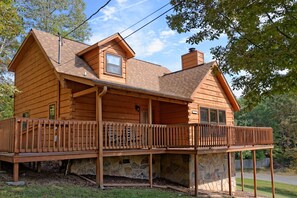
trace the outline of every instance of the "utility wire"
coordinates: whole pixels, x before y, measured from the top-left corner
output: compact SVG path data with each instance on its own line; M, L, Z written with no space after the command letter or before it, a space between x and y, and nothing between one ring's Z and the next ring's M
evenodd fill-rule
M79 25L69 32L62 37L65 37L74 32L75 31L89 20L101 10L109 4L111 0L109 0L95 12L91 15Z
M137 32L153 22L161 17L167 13L175 8L182 3L180 2L164 12L153 19L142 26L131 33L123 38L112 45L108 47L100 52L99 53L99 54L114 46L115 45L116 45L123 41Z
M132 25L120 32L120 34L121 34L131 28L143 21L157 12L165 7L170 4L170 2L166 4L161 7L148 15L142 19Z

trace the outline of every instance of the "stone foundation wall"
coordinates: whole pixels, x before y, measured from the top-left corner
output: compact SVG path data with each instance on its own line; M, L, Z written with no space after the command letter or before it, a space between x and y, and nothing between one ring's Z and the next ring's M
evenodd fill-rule
M162 155L161 158L161 178L163 178L181 185L188 187L190 186L189 167L190 155L179 155L169 154L167 155Z
M187 187L193 188L195 179L194 164L194 155L179 155L167 154L165 155L153 155L153 177L155 178L160 177ZM229 191L228 180L228 174L227 153L223 154L217 154L199 155L199 168L198 172L199 184L199 189L214 191ZM104 175L115 176L120 176L138 179L149 179L149 155L144 155L142 156L108 157L104 158ZM85 159L83 160L74 160L71 165L70 172L83 175L96 175L96 164L94 159ZM235 168L234 163L235 159L234 155L232 155L232 190L236 191Z
M112 157L104 157L103 164L104 162L104 175L115 176L121 176L130 178L141 179L149 179L149 155L144 155L142 156L134 156ZM81 175L96 175L96 163L95 159L84 159L82 160L73 160L71 165L70 172L75 173ZM153 178L160 177L160 155L153 155Z
M220 191L229 191L228 172L228 164L227 155L226 153L222 153L220 154L215 154L199 155L198 159L199 165L198 173L199 183L199 189L205 190ZM231 160L232 186L232 191L236 191L236 180L235 161L235 157L233 153ZM191 183L190 187L194 187L195 183L194 161L194 157L192 154L190 157L190 164L189 162L190 167Z

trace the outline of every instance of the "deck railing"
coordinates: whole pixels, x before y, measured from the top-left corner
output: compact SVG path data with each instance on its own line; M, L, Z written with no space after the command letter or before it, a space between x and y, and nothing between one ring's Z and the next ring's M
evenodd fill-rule
M136 149L159 148L174 148L223 147L237 146L260 145L273 144L273 137L272 128L253 127L222 126L206 124L192 124L168 125L127 123L107 122L102 122L103 130L103 149ZM28 153L35 152L56 152L98 150L98 122L94 121L56 120L23 118L13 118L6 120L0 121L0 152Z
M225 126L206 124L195 124L173 125L139 124L125 123L103 122L103 132L104 136L103 145L103 149L122 149L145 148L165 148L182 147L186 148L193 147L211 147L234 146L261 145L273 144L273 137L272 128L256 127L247 127Z
M97 122L93 121L70 121L42 119L22 118L13 118L8 120L0 121L0 128L4 128L6 130L0 131L0 135L1 137L0 142L5 144L6 146L6 142L13 142L12 144L10 143L8 149L0 149L0 152L28 153L35 152L56 152L75 151L96 150L98 145L97 126ZM5 139L2 139L2 134L8 134L10 135L4 135Z

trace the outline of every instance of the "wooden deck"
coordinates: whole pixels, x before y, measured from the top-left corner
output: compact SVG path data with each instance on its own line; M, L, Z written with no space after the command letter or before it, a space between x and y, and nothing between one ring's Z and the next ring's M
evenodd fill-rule
M195 164L196 176L198 169L197 155L215 153L226 153L228 156L228 161L229 181L231 181L231 153L240 151L251 150L255 156L255 150L268 149L272 152L273 144L273 133L272 128L256 127L245 127L227 126L204 124L185 124L165 125L107 122L68 120L53 120L43 119L21 118L16 118L0 121L0 161L6 161L14 164L14 181L18 180L19 163L74 159L92 158L96 159L96 181L100 187L103 187L103 157L109 157L139 155L149 155L150 169L150 177L149 182L152 187L152 156L158 154L187 154L195 156ZM195 189L197 188L197 184L195 184Z
M271 128L257 127L243 127L225 126L205 124L156 125L152 124L121 123L88 121L35 119L27 118L13 118L4 121L0 121L0 152L19 154L24 153L49 153L76 152L80 151L87 152L93 152L99 150L99 132L101 127L103 132L102 139L103 144L102 146L104 151L114 150L119 151L140 149L143 153L147 150L154 149L196 150L215 149L219 150L226 149L240 149L264 145L268 146L273 144L273 133Z

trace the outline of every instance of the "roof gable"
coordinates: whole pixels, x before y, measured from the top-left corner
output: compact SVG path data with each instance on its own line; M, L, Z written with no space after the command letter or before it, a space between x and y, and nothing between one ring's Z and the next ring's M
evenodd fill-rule
M129 58L133 58L135 56L135 52L133 50L123 38L119 33L116 33L92 45L77 53L78 56L81 56L87 52L97 47L103 46L111 41L115 41L118 45L122 47L122 49L126 52L128 60Z

